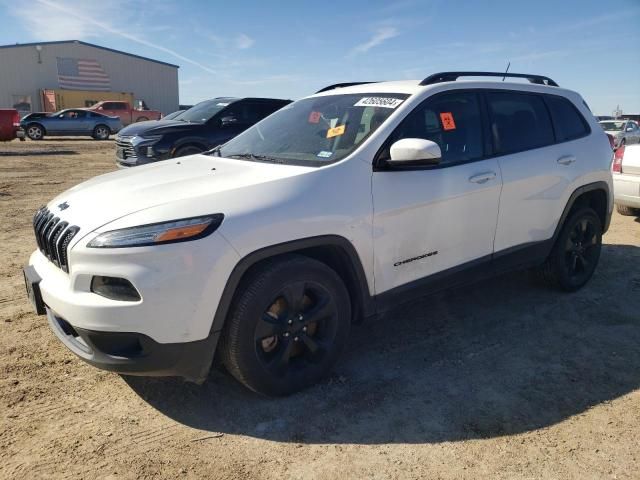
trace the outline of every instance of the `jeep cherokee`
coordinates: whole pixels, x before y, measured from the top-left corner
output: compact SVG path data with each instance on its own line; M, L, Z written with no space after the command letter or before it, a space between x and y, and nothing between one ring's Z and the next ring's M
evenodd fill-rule
M38 246L24 269L28 294L38 313L45 314L55 335L73 352L94 366L126 374L180 376L198 383L205 379L216 354L230 373L248 388L266 395L286 395L313 384L329 371L347 342L351 325L417 296L512 269L533 267L562 291L581 289L594 273L613 207L610 143L579 94L561 88L549 78L536 75L507 74L527 81L490 81L505 74L488 72L443 72L418 81L338 84L288 105L221 146L201 154L102 175L66 191L36 212L33 222Z

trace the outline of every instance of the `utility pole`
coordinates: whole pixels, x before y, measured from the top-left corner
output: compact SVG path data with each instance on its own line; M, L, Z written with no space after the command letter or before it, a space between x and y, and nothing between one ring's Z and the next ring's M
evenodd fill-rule
M612 113L614 115L612 115L615 119L619 118L622 114L623 113L618 104L616 108Z

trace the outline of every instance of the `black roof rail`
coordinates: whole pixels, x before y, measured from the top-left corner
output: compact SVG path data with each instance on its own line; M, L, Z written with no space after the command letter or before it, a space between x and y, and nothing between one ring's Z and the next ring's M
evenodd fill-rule
M361 82L350 82L333 84L325 87L317 91L316 93L319 93L335 89L348 87L358 85L374 83L379 83L375 81L363 81Z
M421 81L419 85L424 86L442 82L455 81L460 77L478 76L479 77L496 77L525 78L531 83L558 87L559 86L555 81L548 77L539 75L514 73L494 72L464 71L453 71L449 72L443 72L432 74Z

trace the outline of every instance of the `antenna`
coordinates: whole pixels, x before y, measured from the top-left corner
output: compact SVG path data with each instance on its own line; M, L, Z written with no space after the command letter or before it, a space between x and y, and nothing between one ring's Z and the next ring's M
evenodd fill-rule
M510 61L509 61L506 69L504 73L508 73L510 66ZM506 77L506 76L507 75L503 76L502 80L504 83L504 81Z

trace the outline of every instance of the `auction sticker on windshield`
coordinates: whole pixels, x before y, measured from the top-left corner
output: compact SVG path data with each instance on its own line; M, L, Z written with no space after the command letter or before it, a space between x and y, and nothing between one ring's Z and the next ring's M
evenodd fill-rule
M395 109L398 106L405 100L396 98L388 97L363 97L353 105L357 107L360 106L365 107L369 106L374 107L378 107Z
M326 136L326 138L331 138L336 136L343 135L345 131L346 125L342 124L344 125L337 126L333 128L328 129Z

